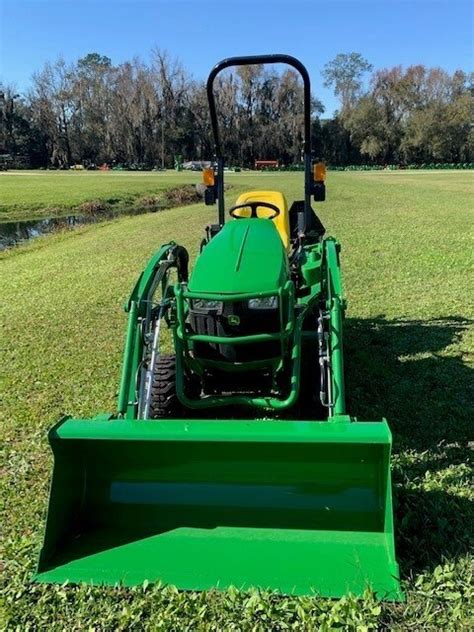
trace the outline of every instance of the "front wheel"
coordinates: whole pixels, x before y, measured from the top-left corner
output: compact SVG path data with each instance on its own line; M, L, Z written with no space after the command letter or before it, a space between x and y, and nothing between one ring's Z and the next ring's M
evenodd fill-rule
M159 419L176 417L178 418L183 415L183 408L177 397L176 390L176 360L175 355L167 354L169 355L161 355L157 360L155 364L151 389L150 416L151 419Z
M164 354L159 356L155 364L152 384L150 396L150 419L181 418L185 417L185 408L181 403L178 398L176 390L176 356L173 354ZM189 376L184 375L185 390L190 392L190 395L194 398L199 397L200 391L200 383L197 377Z

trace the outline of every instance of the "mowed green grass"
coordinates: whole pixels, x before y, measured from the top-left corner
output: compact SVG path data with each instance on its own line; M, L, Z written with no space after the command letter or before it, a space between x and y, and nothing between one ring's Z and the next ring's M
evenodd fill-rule
M42 535L52 461L46 438L47 429L64 413L88 417L100 411L114 411L125 327L122 305L149 256L169 238L184 244L195 256L204 224L213 218L216 209L198 205L83 227L76 231L44 237L1 255L1 294L4 462L2 470L3 526L3 622L5 629L32 630L158 630L286 630L379 629L402 630L473 630L472 597L473 497L468 443L472 438L473 275L472 270L472 174L467 172L393 173L329 173L327 202L316 206L329 232L342 241L342 261L348 306L345 334L348 410L361 419L379 419L386 415L394 435L393 474L397 551L407 603L394 605L377 603L369 593L360 602L350 597L341 600L299 599L252 592L179 593L172 588L145 586L134 590L30 585ZM226 180L234 185L229 202L241 188L280 188L292 199L301 196L301 174L256 175L232 174Z
M65 171L17 171L0 173L0 221L13 221L19 219L34 219L44 217L60 216L79 211L78 207L85 202L96 200L108 203L118 209L144 196L157 194L164 189L182 184L199 182L199 174L189 172L181 173L171 172L135 172Z

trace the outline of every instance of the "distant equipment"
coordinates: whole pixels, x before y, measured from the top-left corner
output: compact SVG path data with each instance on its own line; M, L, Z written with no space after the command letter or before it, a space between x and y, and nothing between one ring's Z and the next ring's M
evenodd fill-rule
M277 160L255 160L254 167L257 170L267 168L278 168L279 166L279 161Z

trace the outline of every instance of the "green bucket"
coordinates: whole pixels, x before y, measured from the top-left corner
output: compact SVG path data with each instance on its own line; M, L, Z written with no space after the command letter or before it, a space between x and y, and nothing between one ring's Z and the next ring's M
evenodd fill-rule
M200 590L229 587L270 589L286 594L339 597L349 592L360 596L368 586L382 599L402 600L394 549L390 474L391 434L386 422L240 421L169 420L165 421L130 421L100 418L90 420L63 419L49 434L55 462L44 544L35 578L36 582L85 582L97 585L141 585L145 580L175 585L182 590Z

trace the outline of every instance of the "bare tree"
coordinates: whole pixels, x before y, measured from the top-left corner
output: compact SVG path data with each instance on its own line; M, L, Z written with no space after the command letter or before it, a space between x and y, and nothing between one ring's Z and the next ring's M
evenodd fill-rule
M373 67L360 53L353 52L351 53L340 53L332 60L325 65L322 74L324 78L324 87L333 87L335 94L341 99L341 113L348 112L355 103L360 94L365 73L371 71Z

